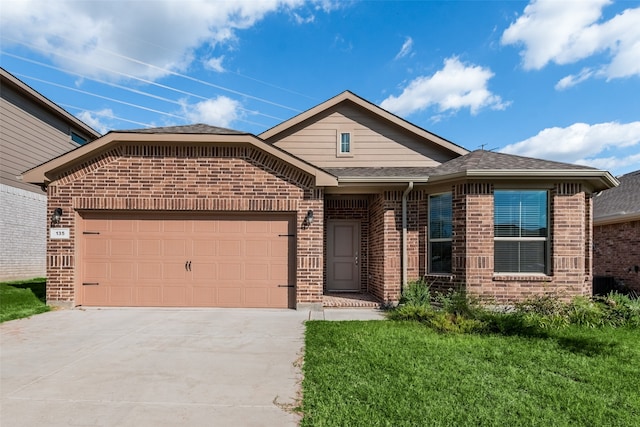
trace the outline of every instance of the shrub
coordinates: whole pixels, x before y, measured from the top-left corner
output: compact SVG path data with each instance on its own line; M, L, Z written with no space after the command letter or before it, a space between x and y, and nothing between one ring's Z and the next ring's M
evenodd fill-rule
M431 295L429 285L422 280L409 282L404 289L399 304L404 305L426 307L431 307Z

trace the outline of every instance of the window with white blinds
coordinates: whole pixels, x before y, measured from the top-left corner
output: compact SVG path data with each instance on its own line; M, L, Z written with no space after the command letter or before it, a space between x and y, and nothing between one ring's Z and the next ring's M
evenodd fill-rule
M494 195L494 271L500 273L541 273L548 274L548 243L549 239L548 210L548 192L543 190L495 190Z
M452 257L452 193L442 193L444 194L430 195L429 200L429 273L451 273Z

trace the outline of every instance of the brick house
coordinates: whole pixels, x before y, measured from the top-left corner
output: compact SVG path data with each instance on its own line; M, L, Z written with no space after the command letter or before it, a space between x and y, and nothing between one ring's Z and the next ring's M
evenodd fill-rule
M406 121L347 91L257 136L205 125L180 126L110 133L93 142L24 173L25 181L47 185L54 238L48 240L48 302L55 305L150 306L306 307L321 305L325 295L348 292L369 294L381 301L398 301L403 283L420 278L441 286L464 285L470 293L502 303L551 290L567 295L591 294L592 243L591 194L618 184L608 172L585 167L484 151L469 151Z
M44 276L46 272L46 193L40 186L19 180L19 176L23 171L69 151L101 135L84 123L4 69L0 69L0 281L35 278Z
M635 171L619 177L620 186L596 194L593 199L594 209L594 269L595 283L602 282L604 288L600 292L605 292L612 287L612 282L616 282L625 287L640 293L640 171Z

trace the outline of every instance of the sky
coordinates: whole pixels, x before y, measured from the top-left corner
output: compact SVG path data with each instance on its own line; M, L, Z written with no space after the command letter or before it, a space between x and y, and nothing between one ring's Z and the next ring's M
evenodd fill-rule
M586 0L480 1L413 1L251 0L221 1L193 0L72 0L0 0L0 66L101 133L117 130L202 123L258 134L347 90L419 126L469 150L482 149L597 167L618 175L640 169L640 1Z

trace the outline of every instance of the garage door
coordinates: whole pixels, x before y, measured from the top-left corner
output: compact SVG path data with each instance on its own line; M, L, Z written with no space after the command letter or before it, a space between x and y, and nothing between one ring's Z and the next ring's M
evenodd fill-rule
M295 303L293 256L295 244L293 222L288 216L261 215L209 216L133 216L129 214L87 214L81 219L81 279L78 284L78 304L90 306L244 307L293 308Z

